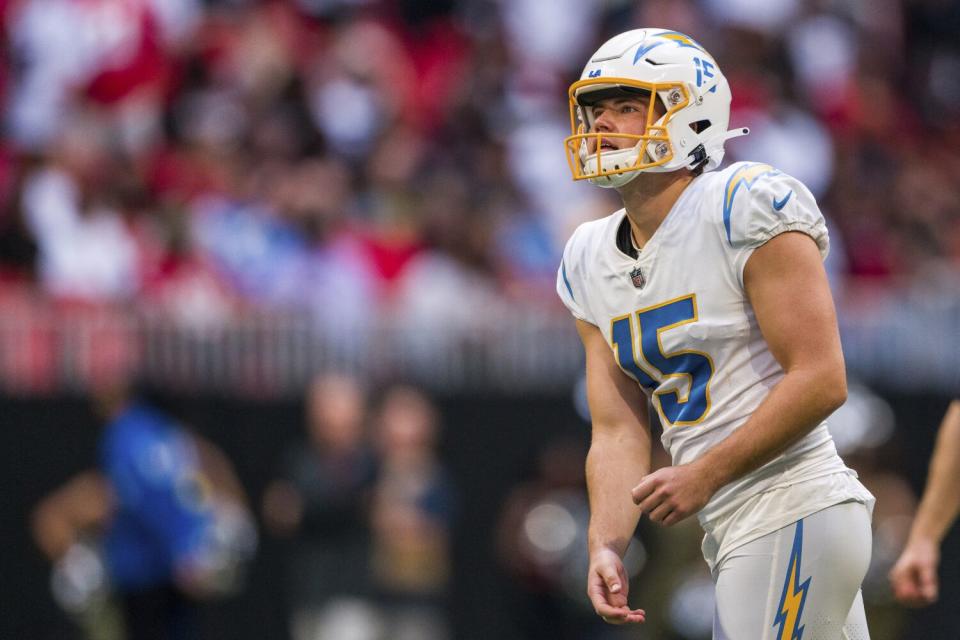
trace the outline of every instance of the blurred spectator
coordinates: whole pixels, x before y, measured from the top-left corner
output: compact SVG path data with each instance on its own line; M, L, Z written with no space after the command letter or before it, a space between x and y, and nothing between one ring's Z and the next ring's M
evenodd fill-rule
M400 386L386 390L377 418L377 444L381 467L372 508L373 545L372 549L373 577L380 602L379 620L381 629L377 640L446 640L452 637L446 620L447 590L451 574L450 557L450 532L454 505L450 482L437 456L436 445L440 425L437 410L418 389Z
M118 164L111 159L104 128L98 120L82 118L66 124L48 162L27 176L23 182L22 205L26 223L39 249L39 275L48 294L62 298L102 301L132 298L139 290L141 282L141 256L133 226L122 215L132 205L129 180L113 180L110 175L119 170Z
M29 286L37 280L35 274L37 255L37 246L26 227L21 211L21 204L18 200L22 169L14 166L5 150L0 147L0 289L6 285Z
M506 501L498 527L497 549L500 560L517 589L513 610L514 621L524 638L530 640L592 640L630 636L632 632L607 625L594 614L581 584L587 569L586 540L589 517L584 466L586 448L582 443L565 439L548 443L538 452L532 477L512 490ZM628 573L634 578L647 560L644 545L634 539L625 562Z
M141 402L129 398L125 389L114 387L98 392L98 407L107 421L100 443L101 469L80 474L43 500L33 514L33 533L37 544L55 565L52 582L55 599L69 612L77 616L91 638L126 638L130 640L188 640L199 636L201 602L233 593L241 586L245 566L256 550L256 534L243 491L228 460L216 446L180 427L167 416ZM110 617L109 597L118 599L121 620Z
M317 377L310 385L306 400L306 441L290 447L282 463L281 476L268 487L263 498L263 513L266 524L275 535L291 539L287 573L291 610L290 628L294 640L360 640L370 637L375 627L370 570L370 506L376 471L375 459L366 431L366 398L356 379L341 375L330 374Z

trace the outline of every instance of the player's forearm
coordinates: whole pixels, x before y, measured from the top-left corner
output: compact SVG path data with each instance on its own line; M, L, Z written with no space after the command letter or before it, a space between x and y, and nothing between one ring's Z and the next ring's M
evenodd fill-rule
M590 500L591 515L588 539L590 553L604 547L612 549L620 556L625 552L636 527L641 513L631 500L631 490L650 470L650 445L649 434L643 433L635 436L623 437L594 437L587 459L587 481Z
M846 381L841 362L840 366L800 368L789 371L771 391L747 422L722 442L710 450L696 462L713 481L716 490L767 463L808 433L840 406L846 400Z
M80 532L101 526L109 517L113 502L112 493L106 480L98 471L87 471L76 476L41 502L35 510L32 517L32 525L34 537L41 550L52 560L59 559L76 540Z
M55 561L64 555L76 539L76 531L69 520L48 506L42 506L34 512L32 519L32 530L34 539L37 545L50 561Z
M944 418L939 430L925 490L911 532L911 538L927 538L939 543L944 537L960 511L960 401L954 401L950 406Z

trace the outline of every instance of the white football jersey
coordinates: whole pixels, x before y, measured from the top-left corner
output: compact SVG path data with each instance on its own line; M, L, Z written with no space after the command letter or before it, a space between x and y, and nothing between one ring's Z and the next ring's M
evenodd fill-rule
M780 233L797 230L811 236L825 258L829 243L824 219L811 193L802 183L766 164L739 162L721 171L702 174L687 187L654 234L635 259L617 247L618 229L625 223L626 210L581 225L567 243L556 282L559 295L573 315L600 328L621 368L641 385L664 426L662 442L676 466L693 461L745 423L784 374L764 340L743 288L743 269L753 250ZM838 454L824 422L768 464L721 489L699 514L705 530L759 492L848 471ZM829 505L806 505L815 495L795 506L808 513ZM850 499L866 499L859 493Z

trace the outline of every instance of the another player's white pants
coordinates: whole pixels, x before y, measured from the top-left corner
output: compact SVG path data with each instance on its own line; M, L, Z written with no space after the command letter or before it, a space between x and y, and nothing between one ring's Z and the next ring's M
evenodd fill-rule
M872 541L870 515L866 506L856 502L847 502L830 507L806 517L796 523L732 550L716 570L716 607L713 640L796 640L802 636L802 640L869 640L860 587L869 565Z

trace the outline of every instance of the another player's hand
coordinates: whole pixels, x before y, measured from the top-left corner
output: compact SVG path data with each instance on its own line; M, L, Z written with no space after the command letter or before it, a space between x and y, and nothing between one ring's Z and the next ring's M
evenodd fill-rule
M628 587L628 579L620 557L617 553L605 547L591 554L587 583L587 593L596 612L605 621L612 624L641 623L645 621L645 612L640 609L630 609L627 603Z
M939 563L939 545L933 540L926 538L919 538L910 540L889 575L896 599L904 605L912 607L920 607L928 605L936 601L938 597L938 580L937 571Z
M693 464L687 464L662 468L644 477L631 493L634 503L640 507L642 512L648 514L651 520L668 527L696 513L705 506L716 490L710 478Z

